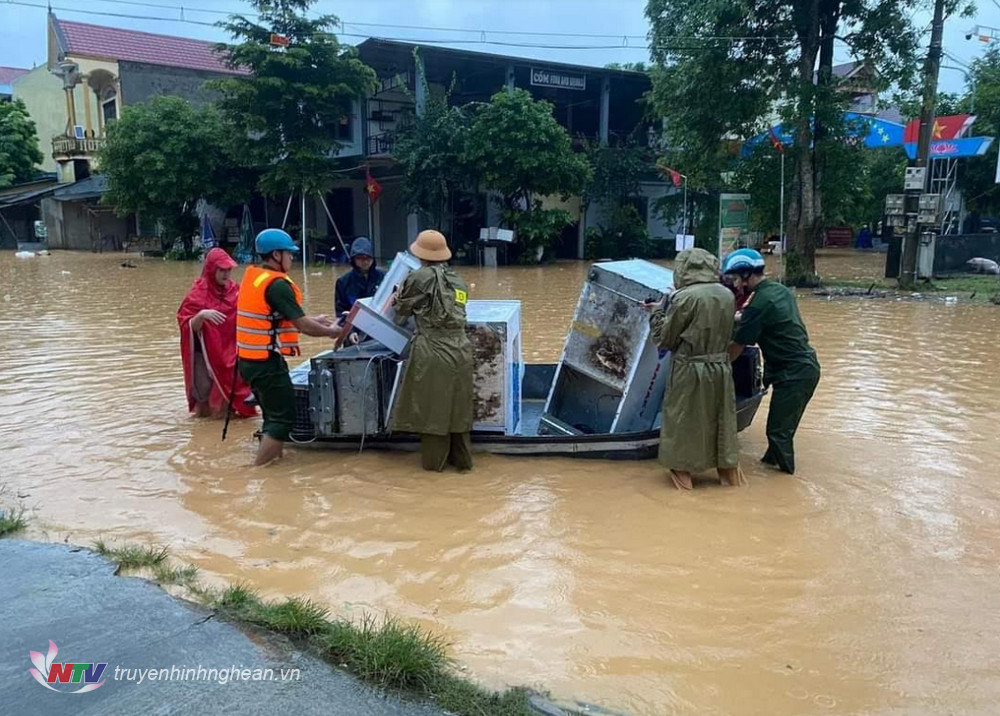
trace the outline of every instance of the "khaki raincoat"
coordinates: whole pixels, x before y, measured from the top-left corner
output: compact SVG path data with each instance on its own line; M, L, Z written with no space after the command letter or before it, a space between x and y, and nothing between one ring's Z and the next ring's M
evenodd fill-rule
M719 282L719 261L713 254L698 248L680 252L674 270L674 293L667 309L655 311L650 318L653 338L660 347L671 351L670 372L663 412L659 461L669 469L694 473L709 468L732 468L738 465L737 425L735 407L735 390L727 352L734 325L735 304L733 293Z
M473 423L474 381L474 362L472 345L466 333L466 306L468 291L466 284L446 265L438 264L424 267L410 274L404 282L397 296L396 311L399 316L414 316L417 329L411 344L406 371L394 415L393 430L441 436L471 431Z

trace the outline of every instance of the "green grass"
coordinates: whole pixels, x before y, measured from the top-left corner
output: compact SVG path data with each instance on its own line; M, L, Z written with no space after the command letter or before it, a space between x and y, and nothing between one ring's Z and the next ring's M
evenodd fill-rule
M238 583L221 590L206 587L197 581L197 568L172 566L166 547L142 547L134 544L110 545L102 539L92 544L95 551L127 569L151 567L153 577L159 584L181 584L206 606L228 619L285 635L337 667L344 668L372 686L385 690L408 692L432 700L455 716L531 716L528 690L517 688L501 692L490 691L458 675L443 639L420 628L391 617L380 619L368 614L356 622L331 616L326 608L307 599L291 598L275 601L264 600L256 590L244 583Z
M358 624L341 620L330 624L318 640L322 652L332 663L343 663L361 678L382 688L406 689L428 691L438 676L452 667L452 661L447 654L446 644L441 638L427 633L414 625L408 625L390 617L379 620L371 615L364 615Z
M913 292L927 294L939 294L962 295L966 298L989 300L1000 293L1000 278L990 275L963 275L954 277L940 278L930 281L917 281ZM894 291L899 290L896 279L879 278L862 280L824 280L821 286L825 288L842 288L884 290Z
M164 562L153 567L153 576L155 581L161 584L191 585L195 583L198 572L198 568L192 565L182 566L175 566Z
M0 537L11 535L26 528L27 522L24 516L25 512L25 508L19 506L17 507L0 507Z
M123 569L152 568L162 565L168 559L169 553L166 547L146 547L128 543L118 546L109 546L103 539L98 539L92 544L95 552L110 559Z

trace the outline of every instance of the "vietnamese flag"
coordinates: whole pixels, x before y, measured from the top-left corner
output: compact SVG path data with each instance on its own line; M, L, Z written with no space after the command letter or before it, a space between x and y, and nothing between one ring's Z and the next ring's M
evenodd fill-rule
M286 36L275 33L270 33L269 44L274 47L288 47L290 44L290 40Z
M770 140L773 146L779 153L784 154L784 146L778 138L774 130L773 126L769 128Z
M961 137L977 118L968 114L960 114L934 118L931 134L931 141L955 139ZM917 143L919 139L920 118L909 121L905 128L904 135L904 143Z
M365 191L369 198L370 204L374 205L374 204L378 199L382 191L381 185L371 175L368 167L366 165L366 176Z

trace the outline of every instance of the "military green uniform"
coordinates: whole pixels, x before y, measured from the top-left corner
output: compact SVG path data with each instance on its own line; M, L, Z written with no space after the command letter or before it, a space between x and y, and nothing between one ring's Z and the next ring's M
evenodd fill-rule
M650 319L653 337L659 347L671 351L671 363L662 421L659 461L669 469L693 473L709 468L735 468L738 464L738 449L734 386L728 354L728 347L733 329L735 308L733 293L719 282L719 262L715 256L701 249L693 249L680 253L674 272L675 291L666 310L655 310Z
M417 330L411 344L405 375L393 417L393 429L421 434L422 466L427 470L442 471L448 462L461 470L472 469L470 432L473 424L474 380L473 348L466 332L467 286L451 269L441 263L421 268L407 276L397 296L396 311L399 316L414 316Z
M793 291L781 284L765 279L756 288L740 320L734 335L734 342L744 345L758 344L764 357L764 384L771 387L771 397L766 429L769 448L761 460L791 474L795 469L793 438L805 409L820 379L820 366L815 352L809 343L808 336L799 312Z
M279 353L271 352L266 360L251 360L239 359L238 364L241 375L249 386L262 410L263 418L261 433L278 440L287 440L295 425L296 413L295 393L285 358ZM289 320L295 320L304 316L304 311L298 303L291 285L285 280L274 280L265 290L265 300L274 312Z

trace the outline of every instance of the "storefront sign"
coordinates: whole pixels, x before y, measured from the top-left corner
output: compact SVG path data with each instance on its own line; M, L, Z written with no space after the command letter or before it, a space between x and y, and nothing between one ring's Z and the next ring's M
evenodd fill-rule
M553 71L531 67L530 84L533 86L575 90L586 90L586 75Z
M720 195L719 248L719 258L723 259L738 246L740 237L748 232L749 228L750 212L749 213L750 194L728 194L724 193Z

